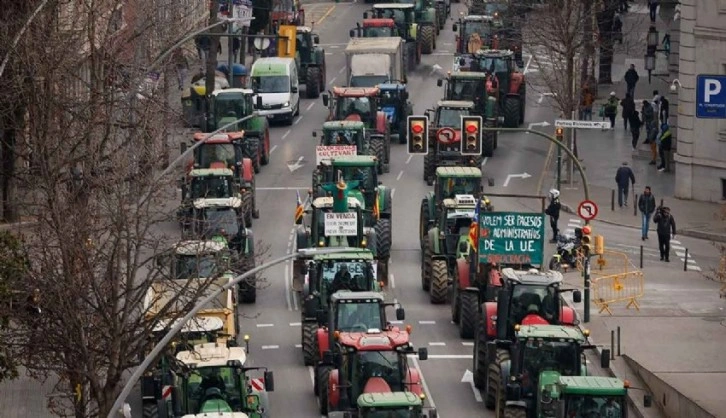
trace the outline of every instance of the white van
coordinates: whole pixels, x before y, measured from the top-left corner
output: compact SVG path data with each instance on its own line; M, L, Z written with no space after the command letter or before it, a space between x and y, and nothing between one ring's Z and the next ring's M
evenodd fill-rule
M261 108L257 109L260 115L265 116L271 120L284 120L288 125L292 124L294 117L299 114L300 100L298 75L295 60L291 58L268 57L256 60L252 67L251 74L251 86L253 90L261 99ZM256 99L254 103L260 103Z

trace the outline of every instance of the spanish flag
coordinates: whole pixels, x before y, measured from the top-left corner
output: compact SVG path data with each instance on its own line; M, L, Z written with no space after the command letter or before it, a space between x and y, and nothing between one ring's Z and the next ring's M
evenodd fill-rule
M474 215L471 222L468 237L469 244L473 251L477 251L478 247L477 245L478 241L479 227L479 216L481 204L481 199L477 199Z
M304 205L299 194L299 191L296 191L297 204L295 213L294 222L297 223L301 221L303 217L304 213Z
M372 210L373 215L376 220L380 218L379 199L379 195L376 191L375 201Z

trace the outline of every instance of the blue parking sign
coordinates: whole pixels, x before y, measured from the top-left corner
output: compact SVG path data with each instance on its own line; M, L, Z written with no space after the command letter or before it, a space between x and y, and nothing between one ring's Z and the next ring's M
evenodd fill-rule
M697 75L696 91L696 118L713 118L726 119L726 75Z

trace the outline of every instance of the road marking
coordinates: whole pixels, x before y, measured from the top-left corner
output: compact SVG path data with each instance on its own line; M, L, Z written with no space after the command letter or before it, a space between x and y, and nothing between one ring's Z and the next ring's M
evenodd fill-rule
M446 51L445 51L441 51L439 52L435 52L428 55L435 56L450 56L454 53Z
M474 346L474 342L462 342L460 343L464 346Z
M435 325L436 323L436 321L431 321L428 320L424 321L419 321L417 322L421 325Z
M690 265L686 268L689 270L697 271L699 272L703 270L698 266L694 266Z
M474 395L476 402L483 402L483 397L482 399L481 393L474 383L474 378L473 373L469 370L467 368L461 380L461 383L466 383L470 385Z
M292 322L288 324L292 327L297 327L301 326L301 322Z
M391 198L393 198L395 194L396 189L394 188L392 188L391 193Z
M334 4L328 9L316 23L319 25L329 16L336 7L336 5Z
M418 359L416 355L409 356L413 360L414 365L419 372L420 377L422 386L427 396L428 401L431 407L432 408L436 408L436 405L423 374L423 372L419 364Z
M291 281L290 270L288 269L286 264L284 276L284 285L285 289L286 303L288 311L292 311L293 307L291 291ZM288 238L288 243L292 243L295 236L295 228L290 229L290 234Z
M283 135L283 136L280 138L284 140L289 134L290 134L291 130L287 130Z
M262 350L266 350L279 349L279 345L264 345L260 347Z
M278 190L308 190L308 187L256 187L256 190L274 191Z
M270 150L270 154L272 154L278 147L278 145L274 145Z
M392 324L403 324L404 321L395 320L393 321L388 321Z
M394 275L392 272L389 276L389 283L391 288L395 288L395 280Z
M689 257L687 261L688 263L697 264L695 260L694 259Z
M527 74L533 57L534 56L530 55L524 68L523 73L523 74Z
M582 223L582 220L577 218L572 218L567 222L572 223L578 224Z
M428 345L433 346L446 346L446 343L444 342L429 342Z
M679 257L681 257L681 260L684 260L685 254L685 252L683 252L675 251L676 255Z
M309 111L315 104L315 102L312 102L307 106L306 111Z
M344 66L340 68L338 72L338 74L344 73L343 72L343 70L344 72L346 67Z
M487 162L489 157L485 157L482 161L481 165L480 166L482 169L486 164Z
M301 116L300 116L295 120L294 125L297 125L303 118L302 114Z
M300 344L295 344L295 348L302 348L302 345Z
M334 86L334 83L337 77L333 77L329 82L328 84L332 86L333 84Z
M412 159L413 155L409 155L406 161L405 160L405 164L407 164L408 165Z
M672 248L676 250L678 250L685 251L685 247L678 245L671 245Z
M259 328L273 327L275 325L273 324L256 324L256 327Z
M671 242L671 243L676 244L681 244L681 242L677 240L672 239Z
M404 172L405 171L401 170L398 175L396 179L398 181L400 181L401 178L404 173Z

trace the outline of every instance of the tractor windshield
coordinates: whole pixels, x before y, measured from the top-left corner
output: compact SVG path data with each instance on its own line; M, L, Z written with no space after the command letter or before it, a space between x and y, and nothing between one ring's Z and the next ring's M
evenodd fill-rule
M522 374L528 378L530 383L537 381L541 372L546 371L555 371L565 376L571 376L579 373L579 345L574 342L547 340L539 340L531 339L523 342L524 346L524 350L522 350L523 362L523 367ZM531 388L535 385L524 385Z
M401 406L397 407L366 408L361 410L361 418L419 418L421 415L421 411L419 407L411 406Z
M472 195L478 192L479 189L480 179L472 177L449 177L449 178L440 178L440 187L442 187L442 198L453 198L458 194L465 194Z
M491 21L466 21L464 25L464 39L468 42L473 34L477 34L484 42L489 38L492 31L492 25Z
M367 332L368 330L375 329L381 330L385 327L381 313L382 307L377 299L369 302L357 300L351 302L339 303L338 308L336 321L337 323L336 330L347 332Z
M282 74L281 76L262 76L252 77L252 88L257 93L286 93L290 91L290 77Z
M364 189L368 191L373 191L377 185L377 177L374 164L370 166L360 166L334 167L335 172L341 171L343 179L347 181L359 181L358 189Z
M321 296L327 300L327 296L341 290L362 291L372 290L374 279L371 266L364 261L334 261L323 263L322 271Z
M536 285L527 285L519 284L514 287L511 300L512 314L510 317L517 323L522 323L522 320L529 315L538 315L552 323L556 322L556 318L558 313L558 307L559 303L555 288L551 286L547 287Z
M236 373L234 368L223 366L218 367L207 367L193 368L189 370L190 376L186 379L184 391L188 404L188 411L195 414L225 412L240 412L243 408L241 376Z
M394 28L390 27L378 26L370 26L365 28L364 33L364 37L391 37L398 36L394 32Z
M396 25L406 25L406 13L402 10L397 9L393 9L381 10L377 9L379 18L386 18L393 19ZM414 19L410 19L411 21Z
M245 113L245 100L241 95L236 97L225 97L225 95L220 95L214 98L214 116L217 126L221 125L220 122L223 118L232 118L237 119L242 117Z
M334 145L358 145L361 138L362 132L353 130L329 130L325 132L323 145L327 146Z
M175 279L184 280L198 278L209 278L219 273L217 267L217 257L213 254L185 255L177 254L175 258Z
M363 393L366 385L371 378L382 378L392 391L401 391L403 388L403 383L401 378L405 360L401 361L401 355L394 351L358 351L351 360L353 363L351 366L353 374L353 378L351 382L355 393ZM377 391L382 391L378 386Z
M239 231L239 225L237 215L234 209L230 208L205 208L203 216L204 220L206 223L203 235L209 238L219 235L232 236L237 235Z
M508 74L509 70L509 60L501 57L483 57L478 59L478 65L480 70L492 73L492 72L496 73L498 77L503 74Z
M201 198L208 199L219 199L228 198L232 196L231 178L228 176L206 176L204 177L195 177L192 179L191 192L192 199L197 199Z
M600 396L578 395L568 395L565 399L565 417L590 417L619 418L624 417L626 408L624 396Z
M469 116L470 112L468 108L439 108L438 116L437 121L437 127L448 127L456 129L460 129L461 125L461 116Z
M451 100L476 101L484 96L485 81L482 79L477 79L453 78L449 81L450 85L449 87L450 91L449 98ZM460 125L460 122L456 123Z
M213 163L220 163L224 164L224 168L233 167L235 166L236 160L235 148L233 144L229 143L205 143L200 146L201 150L199 152L199 159L198 163L200 168L207 168L211 167Z
M370 119L372 110L371 107L371 100L367 97L339 97L337 104L337 120L344 120L348 115L355 114L359 115L362 121L366 121ZM386 80L377 82L376 84L386 81ZM367 76L360 76L364 78L369 77Z

